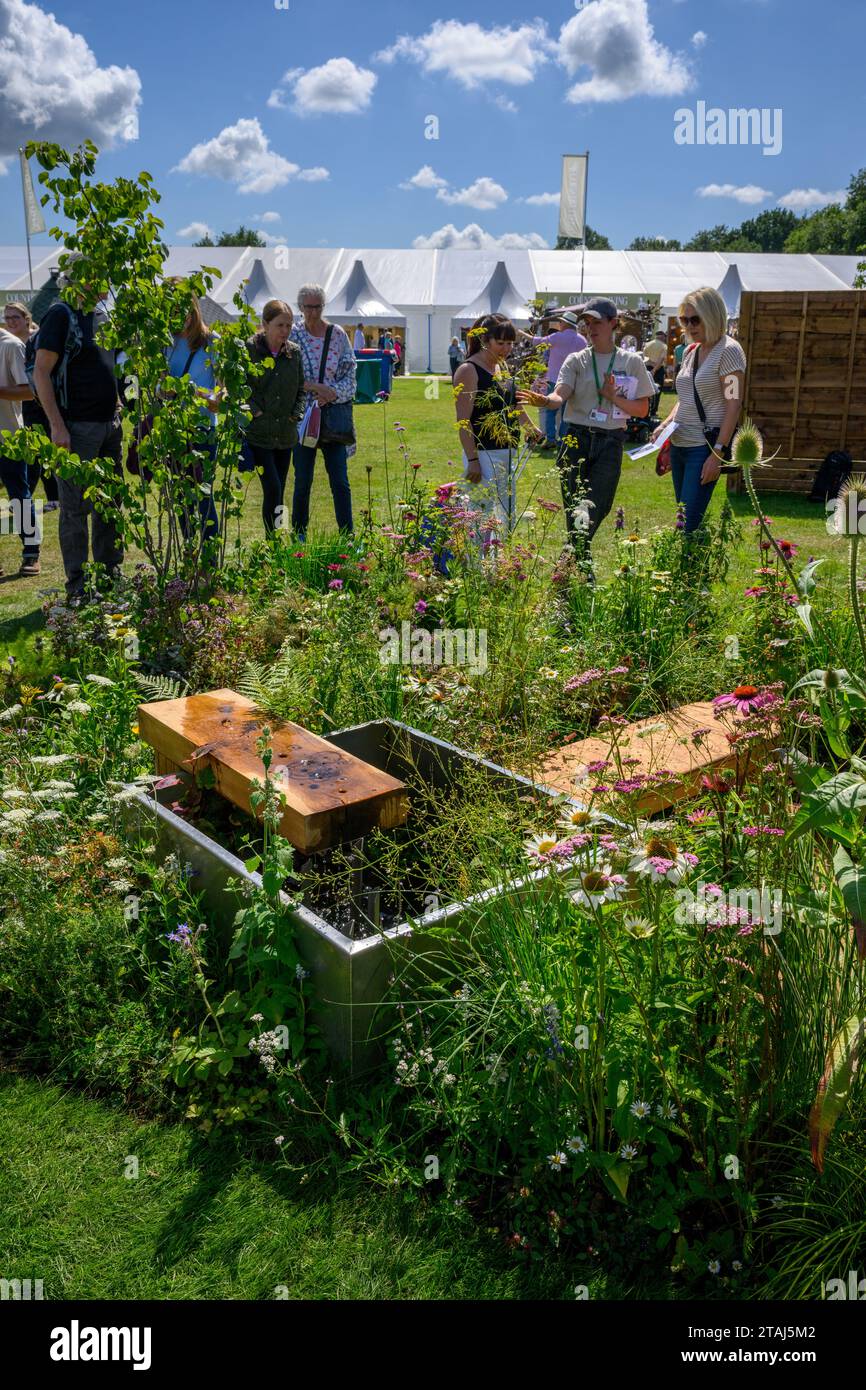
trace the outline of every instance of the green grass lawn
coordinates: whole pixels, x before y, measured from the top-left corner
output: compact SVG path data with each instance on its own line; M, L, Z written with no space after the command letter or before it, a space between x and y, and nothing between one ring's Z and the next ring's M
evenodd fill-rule
M419 476L431 484L460 477L460 448L455 426L450 381L438 378L439 400L426 400L425 378L398 379L392 399L386 406L365 406L356 408L359 449L349 464L356 514L367 505L368 489L377 519L388 518L388 493L393 504L400 496L405 469L398 445L402 437L411 452L411 460L422 465ZM44 514L45 540L42 553L42 574L37 578L17 579L20 545L13 536L0 535L0 564L7 573L0 577L0 649L21 659L44 622L39 611L45 591L64 586L57 534L58 512ZM803 561L811 555L829 557L824 576L835 580L840 574L844 543L827 535L823 510L803 497L777 493L767 496L766 508L775 521L775 533L798 544ZM655 526L670 524L675 510L671 478L656 478L653 457L636 462L625 461L618 499L624 507L628 526L638 526L643 534ZM748 583L756 562L748 497L730 494L732 506L747 528L744 541L735 554L728 582L733 601ZM518 503L523 507L532 494L560 501L558 478L551 454L534 454L521 480ZM311 526L323 530L333 526L333 512L324 467L319 459L312 501ZM262 535L260 483L253 474L249 480L241 526L242 537L252 539ZM607 519L593 545L600 577L608 576L617 557L613 519ZM551 546L556 552L566 540L562 516L558 516ZM721 506L725 494L720 483L711 504L711 514ZM675 399L669 392L663 397L662 414L666 414ZM407 428L402 436L393 430L397 421Z
M602 1279L551 1253L543 1263L528 1265L508 1257L500 1241L468 1213L457 1223L443 1221L435 1204L388 1195L351 1176L337 1184L315 1175L290 1174L274 1159L245 1156L228 1141L205 1140L185 1127L142 1123L99 1102L34 1079L0 1071L0 1278L42 1279L45 1299L395 1300L575 1298L574 1284L585 1283L592 1298L638 1298L640 1269L632 1286ZM125 1176L130 1156L138 1159L138 1178ZM656 1288L651 1297L671 1297L666 1288Z

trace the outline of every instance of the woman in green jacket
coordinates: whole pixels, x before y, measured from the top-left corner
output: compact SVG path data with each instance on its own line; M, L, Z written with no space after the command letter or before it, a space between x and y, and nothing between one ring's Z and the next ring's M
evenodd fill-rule
M303 367L300 349L289 338L293 323L292 309L283 301L270 300L261 312L263 328L249 340L248 347L253 363L272 361L274 366L249 379L251 420L246 430L246 439L262 481L263 501L262 512L265 532L270 535L281 523L283 515L283 499L293 448L298 442L298 423L302 415L305 396Z

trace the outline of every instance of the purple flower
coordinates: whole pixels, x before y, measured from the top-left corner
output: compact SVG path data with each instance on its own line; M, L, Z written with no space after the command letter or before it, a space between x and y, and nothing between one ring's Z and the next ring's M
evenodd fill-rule
M344 583L342 579L335 578L329 581L328 588L331 590L342 590L344 586Z
M423 600L419 600L414 606L414 611L421 615L426 613L428 606L427 602Z
M191 944L192 937L192 933L188 924L184 923L179 925L175 932L168 934L166 939L171 942L174 942L180 945L187 946Z

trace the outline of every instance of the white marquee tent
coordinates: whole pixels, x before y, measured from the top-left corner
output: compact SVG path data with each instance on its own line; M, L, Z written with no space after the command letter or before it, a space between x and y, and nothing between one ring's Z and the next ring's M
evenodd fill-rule
M517 249L459 250L328 248L200 248L182 246L170 248L165 271L180 276L206 265L221 272L209 295L215 317L230 316L234 294L239 288L256 309L269 297L280 297L295 305L300 285L317 282L326 289L326 314L343 323L363 322L396 328L405 338L409 371L446 371L450 338L482 312L498 311L525 323L527 303L538 294L574 304L593 295L659 296L663 318L674 315L688 291L706 284L720 289L732 315L737 314L742 290L835 290L852 288L858 257L741 253L586 251L522 250ZM7 291L29 289L25 247L0 247L0 285ZM59 253L57 247L33 246L33 285L43 284Z

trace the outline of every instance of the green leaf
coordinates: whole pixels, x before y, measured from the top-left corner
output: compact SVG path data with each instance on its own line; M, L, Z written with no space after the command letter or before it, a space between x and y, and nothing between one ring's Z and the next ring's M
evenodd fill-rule
M823 1172L826 1147L833 1129L847 1102L853 1080L859 1065L861 1048L866 1037L866 1016L854 1016L849 1019L834 1039L829 1051L810 1116L810 1144L813 1164L819 1173Z
M866 869L855 865L845 849L840 847L834 855L834 873L848 913L856 923L866 923Z

